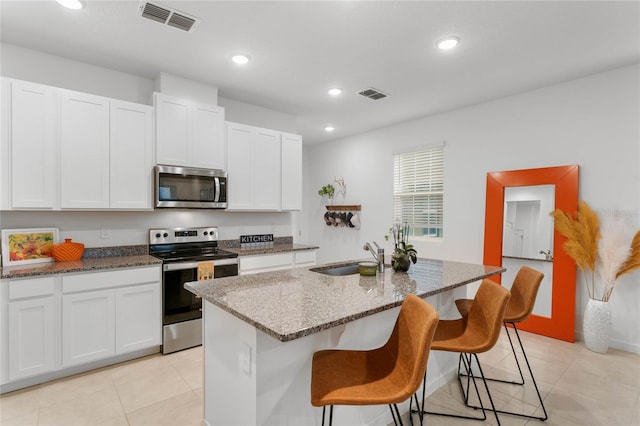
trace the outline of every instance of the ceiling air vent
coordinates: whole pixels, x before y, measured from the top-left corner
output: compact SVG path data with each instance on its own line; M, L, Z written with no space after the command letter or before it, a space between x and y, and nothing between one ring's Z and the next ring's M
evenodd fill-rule
M197 26L199 19L190 16L184 13L155 3L147 2L142 2L139 7L140 12L142 17L176 28L189 32Z
M358 92L358 94L373 100L378 100L387 97L388 95L382 92L377 89L371 87Z

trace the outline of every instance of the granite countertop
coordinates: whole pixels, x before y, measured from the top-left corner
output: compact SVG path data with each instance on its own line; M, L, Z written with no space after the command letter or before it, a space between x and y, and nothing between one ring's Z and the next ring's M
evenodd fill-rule
M132 255L128 256L120 256L93 258L85 258L76 261L62 262L55 262L36 264L21 266L9 266L0 268L0 279L7 279L22 278L51 275L74 272L93 272L101 270L119 269L133 267L140 267L163 264L161 260L149 255Z
M303 268L187 283L185 288L282 342L290 341L401 305L406 294L414 293L424 298L485 278L504 272L505 268L429 259L421 259L406 273L395 273L391 267L386 267L384 273L369 277L357 274L345 276L331 276L314 272L307 268ZM349 262L330 264L338 267Z
M237 247L224 247L225 250L236 253L240 256L255 255L271 254L295 251L316 250L320 248L317 246L306 245L290 243L277 243L272 245L256 246L243 248Z

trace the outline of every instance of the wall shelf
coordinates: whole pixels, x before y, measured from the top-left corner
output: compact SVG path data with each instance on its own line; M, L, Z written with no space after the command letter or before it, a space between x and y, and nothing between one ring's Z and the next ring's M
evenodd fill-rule
M360 211L361 209L361 205L327 205L325 206L328 211Z

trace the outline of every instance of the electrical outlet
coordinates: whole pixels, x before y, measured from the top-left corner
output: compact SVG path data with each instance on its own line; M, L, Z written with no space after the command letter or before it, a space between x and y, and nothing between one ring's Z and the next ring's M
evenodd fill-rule
M109 239L111 236L111 229L105 226L104 226L100 228L100 238L103 239Z

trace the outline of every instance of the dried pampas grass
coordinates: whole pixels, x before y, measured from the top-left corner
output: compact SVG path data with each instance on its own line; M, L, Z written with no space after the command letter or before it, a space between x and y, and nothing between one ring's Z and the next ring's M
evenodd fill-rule
M601 229L602 235L598 245L598 255L597 268L604 287L604 293L603 301L607 301L611 294L615 285L618 272L627 259L630 253L629 240L629 233L624 221L621 217L607 216L603 221Z
M636 269L640 269L640 230L635 235L631 243L630 252L628 257L624 263L619 269L616 275L616 279L623 275L632 271Z
M558 209L555 210L549 214L554 217L554 228L567 239L563 246L564 251L574 260L579 268L584 272L591 271L591 285L587 284L587 289L591 298L594 298L594 274L598 250L598 242L600 238L600 233L599 220L597 214L593 212L586 202L580 201L578 206L578 210L575 215L576 219L574 220L573 216Z
M578 210L573 216L558 209L549 214L554 217L554 228L567 239L563 246L564 251L573 259L584 274L589 297L595 300L595 276L596 268L604 286L602 298L597 300L608 301L615 286L617 280L620 276L640 268L640 231L637 232L629 245L629 238L630 234L622 218L614 216L606 218L602 225L602 234L598 216L585 201L579 201Z

